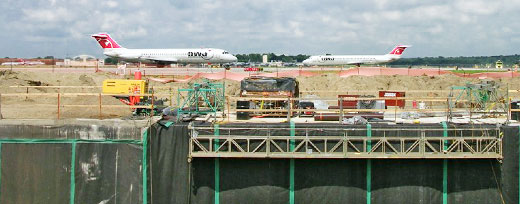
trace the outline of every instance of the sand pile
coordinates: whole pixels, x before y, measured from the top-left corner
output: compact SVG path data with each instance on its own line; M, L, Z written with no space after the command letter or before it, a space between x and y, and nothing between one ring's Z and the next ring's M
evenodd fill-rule
M81 73L54 73L20 72L0 71L0 94L15 93L55 93L56 96L48 97L41 96L35 97L12 97L2 96L2 115L6 118L56 118L57 114L57 93L100 93L102 88L66 88L61 90L44 88L13 88L8 86L101 86L103 80L111 78L124 78L129 76L120 76L107 73L79 74ZM354 76L342 78L335 73L328 73L318 76L297 78L303 96L311 94L324 98L335 97L339 94L356 91L371 91L375 93L379 90L449 90L451 86L461 86L467 83L478 83L480 79L463 78L452 75L444 75L432 77L428 76ZM63 107L60 112L62 118L97 118L99 114L99 96L81 96L67 97L61 97L60 104L89 105L96 105L96 107ZM172 104L176 104L177 88L189 88L191 83L203 83L205 79L199 79L186 83L171 83L167 84L151 81L148 87L168 87L154 89L157 94L169 94L171 89L174 93ZM102 108L103 118L131 116L132 109L126 108ZM227 96L239 96L240 82L229 80L210 82L224 82ZM496 80L502 84L504 89L509 85L509 89L520 89L520 78L505 78ZM109 96L102 96L102 105L124 105L119 100ZM166 103L170 105L169 96L162 96ZM413 93L407 93L407 96L413 96Z
M0 74L0 93L4 94L11 93L29 93L33 94L44 93L53 93L52 95L30 96L31 97L21 96L17 97L9 96L2 96L2 114L4 118L56 118L58 109L58 92L63 93L99 93L101 88L65 88L60 90L48 88L16 88L8 86L99 86L104 79L114 77L109 74L66 74L27 72L13 72L5 71ZM95 118L99 117L99 107L60 107L60 118ZM99 105L99 96L68 96L60 94L60 105ZM128 108L102 108L102 117L115 117L131 115L131 110ZM109 96L103 96L101 99L103 105L122 105L121 101Z

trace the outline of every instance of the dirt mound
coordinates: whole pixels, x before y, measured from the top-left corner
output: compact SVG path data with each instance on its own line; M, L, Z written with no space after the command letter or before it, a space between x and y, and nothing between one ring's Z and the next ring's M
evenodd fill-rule
M93 95L60 96L60 105L88 105L92 106L60 107L61 118L97 118L100 112L99 103L101 88L67 88L57 89L45 88L45 86L101 86L103 80L111 78L133 78L129 76L121 76L108 73L96 73L88 74L68 73L24 72L0 71L0 91L2 95L2 113L5 118L57 118L57 93L98 93ZM297 77L302 95L314 95L324 98L337 97L338 94L344 94L359 91L372 91L376 94L378 90L449 90L451 86L461 86L467 83L478 83L480 79L462 78L454 75L426 76L361 76L339 77L337 73L328 73L317 76L307 77ZM202 83L208 80L197 79L187 83L174 83L164 84L150 80L149 87L154 87L155 94L166 94L158 97L165 100L167 104L176 105L177 89L182 88L188 88L194 83ZM131 115L132 110L128 107L121 108L103 107L101 110L103 117L122 117ZM227 96L238 96L240 91L240 82L229 80L210 80L210 82L225 83L225 91ZM516 78L504 78L496 80L505 88L514 89L520 89L520 80ZM123 105L119 100L109 96L101 96L102 105ZM53 93L52 96L34 96L30 97L22 96L4 96L9 93L28 93ZM41 86L34 88L17 88L11 86ZM407 93L407 97L413 95Z
M4 71L0 73L0 93L4 94L2 97L2 114L4 118L56 118L58 111L58 93L60 93L60 118L94 118L99 117L100 113L99 102L100 98L99 95L67 95L62 93L100 93L101 88L47 88L50 86L100 86L103 80L115 76L108 74L74 74L23 72L16 72ZM131 115L132 110L129 108L109 108L105 107L100 110L103 117L117 117ZM102 105L123 105L119 100L109 96L101 96ZM36 94L41 93L45 95L23 96L9 96L8 93L25 93ZM29 88L17 87L15 86L39 86ZM68 105L80 105L75 107L66 106Z

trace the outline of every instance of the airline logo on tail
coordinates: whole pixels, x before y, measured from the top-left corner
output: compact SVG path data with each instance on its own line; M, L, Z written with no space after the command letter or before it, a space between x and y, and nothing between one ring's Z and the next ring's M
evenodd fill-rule
M401 55L407 47L411 47L407 45L399 45L395 47L389 54L396 55Z
M117 44L110 36L109 34L105 33L98 33L100 34L95 34L91 36L96 39L102 48L106 49L107 48L123 48Z

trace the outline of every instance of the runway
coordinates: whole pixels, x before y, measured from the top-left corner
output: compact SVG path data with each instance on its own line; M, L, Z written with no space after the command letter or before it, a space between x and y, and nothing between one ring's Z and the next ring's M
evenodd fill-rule
M227 70L223 68L194 67L190 68L138 68L133 67L131 68L126 68L126 74L130 74L139 69L146 75L172 76L178 75L182 76L193 75L200 73L216 73L225 71L236 73L249 73L254 74L259 72L244 71L244 68L238 67ZM15 71L43 72L50 73L87 73L104 72L119 73L123 70L119 70L116 68L97 68L91 67L87 68L77 67L64 68L40 67L21 67L17 68L1 67L0 71L10 70ZM316 72L343 71L351 68L325 67L285 67L279 68L273 67L263 68L262 72L269 73L289 71L314 71ZM453 70L453 68L437 68L440 70ZM472 70L475 68L464 68L464 70Z

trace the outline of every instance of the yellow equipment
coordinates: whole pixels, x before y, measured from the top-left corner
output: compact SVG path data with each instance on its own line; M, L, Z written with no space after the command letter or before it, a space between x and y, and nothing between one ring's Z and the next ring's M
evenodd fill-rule
M148 89L147 85L146 80L136 80L116 79L107 79L103 81L102 92L102 93L109 94L136 94L147 93L147 89Z

